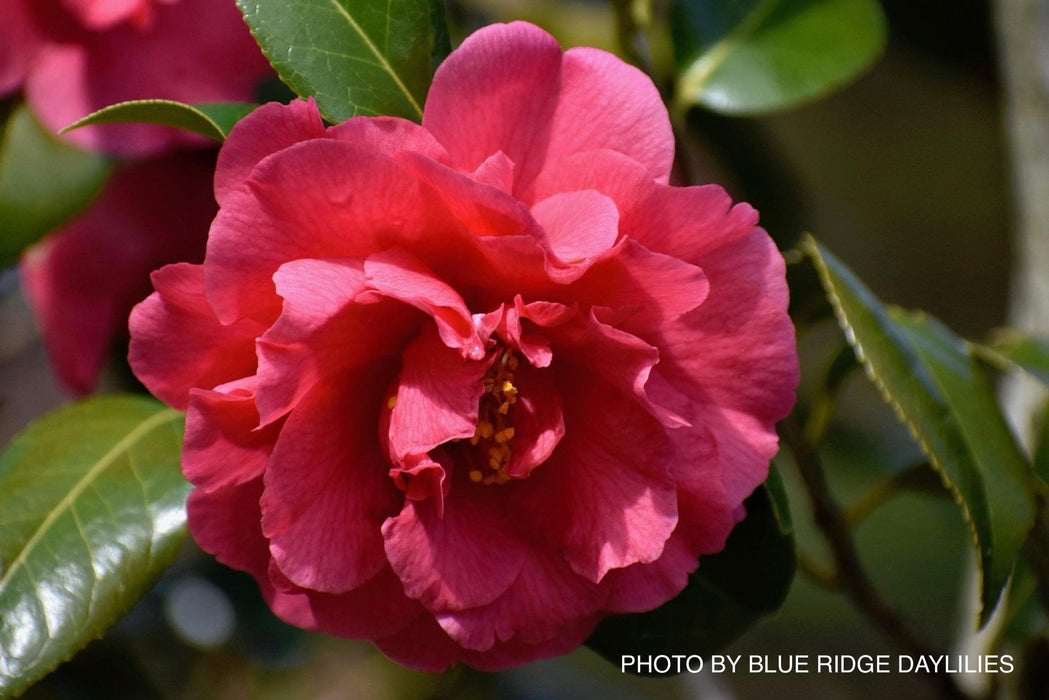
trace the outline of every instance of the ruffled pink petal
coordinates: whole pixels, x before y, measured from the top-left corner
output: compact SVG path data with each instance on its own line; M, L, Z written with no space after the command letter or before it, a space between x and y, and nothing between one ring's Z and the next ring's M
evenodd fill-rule
M541 199L557 193L595 189L615 201L621 214L620 232L653 251L693 262L710 252L747 234L757 225L758 213L747 203L733 204L725 190L717 185L673 187L654 182L643 167L634 160L615 151L603 149L573 155L552 164L541 173L536 184L536 196Z
M587 47L575 47L564 53L559 100L549 126L550 136L545 163L555 162L571 154L606 148L622 153L645 166L650 178L662 183L667 183L673 162L675 146L669 115L656 87L644 73L607 52Z
M392 249L369 256L363 263L368 287L383 295L399 300L425 312L433 318L442 342L448 347L460 349L463 357L479 361L484 355L486 338L480 338L474 326L471 313L456 290L438 278L414 257L400 249Z
M618 212L615 202L591 189L577 192L555 194L533 205L531 212L545 232L547 242L553 255L548 271L552 279L560 283L566 283L579 278L600 257L610 252L618 237Z
M608 53L592 49L575 48L562 55L554 38L536 26L518 22L507 25L490 25L468 37L437 71L424 111L423 125L446 147L460 170L473 171L489 156L501 150L517 165L515 192L527 200L531 183L547 164L577 152L603 148L616 150L643 164L652 178L666 182L673 161L674 145L669 118L657 91L647 76Z
M363 266L359 261L299 259L284 263L273 277L277 290L284 301L281 315L257 342L259 387L257 402L263 423L267 424L285 414L319 381L334 374L361 367L385 357L393 358L416 332L421 315L399 303L384 299L367 290Z
M667 541L659 558L649 563L639 563L623 568L609 571L601 583L608 596L603 606L605 611L616 613L629 613L644 612L658 607L676 596L687 586L689 574L697 568L697 558L695 552L675 533Z
M626 240L618 254L601 260L592 266L585 275L571 285L571 296L578 305L598 307L594 312L603 320L647 340L649 332L660 327L702 304L708 293L709 285L706 274L701 267L670 256L650 251L634 241Z
M381 117L355 117L329 128L326 137L346 141L360 148L390 156L403 152L412 152L441 163L448 163L449 157L443 146L439 144L430 132L414 122L400 118L379 116Z
M487 185L508 193L512 192L515 163L500 150L490 156L478 166L476 170L469 175L471 179L481 184Z
M396 465L409 455L425 453L443 443L459 438L470 438L474 433L478 418L478 408L483 389L481 380L491 362L464 359L459 352L447 346L432 326L425 326L419 336L408 345L402 356L402 368L396 383L395 402L390 412L388 441L390 455Z
M503 594L523 569L530 566L524 548L512 531L508 518L501 509L502 494L492 491L498 488L475 485L464 480L452 488L446 499L442 518L434 501L406 501L400 514L386 521L382 528L388 560L403 584L406 595L419 600L430 611L459 610L489 603Z
M271 71L234 4L209 0L182 0L174 4L160 4L154 8L154 20L142 28L126 21L105 31L69 30L54 10L39 9L61 42L40 51L25 81L26 100L48 128L54 132L86 115L111 104L132 99L163 98L189 103L224 101L252 101L256 87ZM65 138L83 147L119 155L139 156L158 152L174 144L204 144L204 139L174 129L142 124L119 124L88 127L71 132Z
M154 395L170 405L183 410L188 406L190 390L194 388L210 388L252 375L255 370L255 338L265 330L263 325L251 319L245 319L226 326L219 323L204 295L202 270L200 266L182 263L165 267L153 273L152 278L157 291L133 309L129 321L132 337L129 350L129 362L136 375Z
M567 632L570 636L576 622L589 619L603 604L605 595L599 586L576 574L555 550L537 544L524 549L525 562L513 584L497 599L489 604L459 611L453 610L437 614L436 618L444 631L457 643L467 649L486 652L498 643L514 640L526 645L539 645L555 639Z
M389 474L395 485L404 493L406 498L417 501L421 500L434 499L438 517L443 519L444 499L450 489L453 464L443 450L438 449L433 453L408 455L400 460L399 464L390 469Z
M406 629L416 617L425 612L422 606L416 601L406 597L399 580L388 565L373 577L348 593L334 594L311 591L307 593L311 612L316 623L311 629L342 637L361 639L372 639L394 635Z
M280 422L258 430L259 418L255 403L255 378L220 386L218 391L191 389L190 394L182 456L183 471L187 479L197 486L207 491L247 482L261 476L280 430Z
M524 478L549 458L565 435L565 428L560 393L555 386L552 373L536 369L522 363L515 372L514 383L518 390L517 402L512 406L512 423L515 430L511 456L507 469L513 478Z
M265 488L261 501L263 534L270 540L270 550L277 567L297 586L323 592L342 593L356 588L386 567L380 527L386 517L397 511L400 495L387 478L387 470L376 440L376 408L383 383L365 371L314 386L286 421L275 446L264 476Z
M506 25L491 25L470 35L438 68L428 94L422 124L445 146L459 170L473 171L490 156L501 150L518 166L517 179L521 178L524 171L534 173L541 164L549 135L547 126L553 113L559 89L562 53L555 39L534 25L519 22Z
M586 321L576 318L574 323L564 323L544 330L544 335L549 336L559 359L580 367L584 367L596 377L627 395L633 395L642 407L668 427L673 428L687 424L687 420L662 403L655 401L647 389L653 369L659 361L659 350L636 336L604 323L592 312ZM524 309L525 318L529 317L529 306ZM598 362L594 361L595 356L602 359Z
M672 451L670 458L671 472L678 487L679 521L673 538L688 547L693 556L714 553L722 550L729 534L740 519L741 500L735 500L735 494L729 495L723 470L734 466L733 462L721 458L718 448L719 435L706 425L698 425L667 432ZM760 477L763 482L767 473L752 468L749 473L752 478Z
M215 197L221 206L231 192L243 186L254 167L264 158L298 142L325 137L325 126L312 98L308 100L293 100L290 104L269 103L260 107L239 121L230 131L219 153L214 176Z
M198 488L192 491L187 501L187 513L190 532L200 547L228 566L251 573L258 583L264 598L277 616L292 624L311 629L316 625L306 595L284 591L272 586L267 575L270 559L267 543L258 526L260 517L259 500L263 487L260 479L208 492Z
M149 272L167 263L201 260L208 224L216 209L209 193L211 158L200 154L179 154L131 164L118 171L89 210L27 252L22 263L23 284L43 334L51 361L61 381L77 395L90 392L115 340L125 337L129 309L150 292ZM169 195L175 190L181 194L176 200Z
M432 200L412 174L390 158L332 139L316 139L296 144L263 160L254 169L246 187L228 193L212 226L205 262L206 287L219 318L226 322L248 315L277 315L281 306L270 278L283 263L302 258L361 258L397 245L413 250L413 242L444 230L443 207Z
M765 232L755 228L750 234L715 251L700 261L710 281L710 294L701 307L669 324L662 332L660 370L666 380L693 399L676 407L694 426L704 426L715 438L728 500L739 504L767 475L768 464L778 447L774 424L790 411L799 374L793 327L786 312L788 294L784 274L784 261Z
M617 391L581 367L562 370L560 384L564 404L566 436L553 456L527 480L513 484L514 512L554 548L562 552L569 565L578 575L599 583L609 570L657 560L678 521L677 489L668 462L669 451L664 429L635 404L624 401Z

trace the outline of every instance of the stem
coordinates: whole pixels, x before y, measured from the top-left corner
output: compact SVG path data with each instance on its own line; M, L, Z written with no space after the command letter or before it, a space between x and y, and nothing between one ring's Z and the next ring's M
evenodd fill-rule
M782 438L792 453L812 504L816 523L828 541L837 567L837 579L855 606L896 643L912 655L928 655L932 653L926 646L908 627L901 616L879 595L863 568L856 547L849 534L849 526L844 514L830 492L820 457L791 416L780 423ZM938 684L941 696L947 698L966 698L950 675L940 673L933 676Z
M639 20L640 12L635 10L636 0L609 0L616 16L619 42L624 53L631 62L642 70L660 87L660 83L656 75L654 65L648 48L648 44L644 34L644 28Z

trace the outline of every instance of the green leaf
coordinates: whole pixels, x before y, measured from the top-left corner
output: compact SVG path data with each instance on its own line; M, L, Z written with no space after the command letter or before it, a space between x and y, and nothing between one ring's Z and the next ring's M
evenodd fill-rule
M1000 369L1008 370L1018 366L1045 384L1049 385L1049 340L1029 335L1013 328L1004 328L997 331L989 345L977 346L977 350L981 359L985 359Z
M112 166L105 158L60 142L44 129L24 105L20 105L11 112L0 140L0 268L14 262L21 251L86 207L102 187Z
M885 308L861 282L841 263L809 236L804 238L802 247L815 263L840 324L870 378L908 426L962 508L973 532L982 574L980 626L990 619L1008 579L1034 517L1031 469L1004 420L990 380L970 353L968 346L941 323L925 315Z
M173 559L185 535L185 501L189 488L178 467L183 415L149 398L110 395L68 405L38 420L14 439L0 460L0 697L19 693L112 625L146 590Z
M122 102L106 107L87 116L64 128L61 133L90 125L120 123L146 123L163 125L196 133L221 143L235 124L258 106L250 103L207 103L191 105L169 100L148 99Z
M303 97L313 96L323 116L333 122L340 122L357 115L394 115L420 120L427 91L436 66L449 50L441 0L236 0L254 36L284 82Z
M678 69L677 98L683 105L701 105L719 112L731 114L754 114L782 108L821 96L844 85L874 62L886 43L886 21L877 0L674 0L671 11L672 36Z
M772 470L768 481L745 501L747 517L734 528L722 552L701 558L699 567L682 593L664 605L650 612L609 617L602 621L587 642L588 646L619 667L623 655L695 654L703 656L719 652L740 636L760 618L778 610L788 593L795 571L793 528L783 487L776 471Z

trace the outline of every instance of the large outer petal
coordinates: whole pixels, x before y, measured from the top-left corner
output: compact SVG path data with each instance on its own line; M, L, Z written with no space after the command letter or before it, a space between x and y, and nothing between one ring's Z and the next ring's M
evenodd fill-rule
M143 28L124 23L101 32L72 27L55 0L44 0L33 5L39 27L51 33L53 43L40 51L25 80L26 99L48 128L55 131L104 106L131 99L164 98L190 103L222 101L253 101L255 88L271 71L233 3L210 0L187 0L155 7L155 20ZM73 131L66 137L78 145L119 155L143 155L159 151L174 144L199 143L200 138L187 138L185 132L151 125L123 124L90 127Z
M89 210L30 250L22 261L23 282L31 305L42 329L49 356L62 383L79 395L92 390L114 340L124 336L129 309L150 292L149 272L163 265L180 261L201 261L208 224L216 209L209 188L211 161L210 155L182 153L130 164L118 171Z
M176 408L185 409L188 404L190 391L195 388L210 388L252 375L255 370L255 339L264 329L263 325L247 318L227 326L219 323L204 295L202 270L199 266L182 263L165 267L155 272L152 278L157 291L133 309L129 321L132 336L129 351L129 362L136 375L154 395Z
M314 100L293 100L289 105L269 103L258 108L238 122L229 133L218 156L214 176L216 201L223 205L227 196L242 186L256 165L266 157L296 143L325 136L325 127Z
M277 616L293 624L307 628L314 628L316 624L307 596L301 593L291 593L277 588L270 581L268 574L270 559L267 543L258 525L260 518L259 499L262 492L262 479L258 478L244 484L233 485L210 492L195 488L187 501L187 513L190 533L203 550L215 555L218 561L233 568L249 572L256 580L266 601Z
M790 411L799 377L793 326L786 312L788 295L784 273L784 262L768 235L762 229L754 229L751 233L705 256L699 262L710 280L710 293L703 305L665 327L656 342L661 348L660 373L687 401L673 407L694 426L702 426L713 436L729 503L738 504L766 477L769 461L779 448L774 425ZM672 431L669 437L692 441L705 439L699 434ZM677 399L666 397L672 405Z
M673 138L667 113L653 84L644 74L607 53L591 49L572 49L562 55L554 38L535 26L520 22L507 25L491 25L472 34L438 69L424 109L423 125L444 145L460 170L471 171L499 150L517 164L515 192L528 201L532 182L547 164L577 152L603 148L617 150L642 164L653 178L666 182L673 159Z
M270 541L270 550L279 569L296 585L320 592L341 593L355 589L379 573L386 565L380 528L386 518L396 512L403 497L391 482L376 439L378 410L382 389L389 381L381 367L367 367L357 372L333 378L314 386L284 424L264 475L265 490L261 500L263 533Z

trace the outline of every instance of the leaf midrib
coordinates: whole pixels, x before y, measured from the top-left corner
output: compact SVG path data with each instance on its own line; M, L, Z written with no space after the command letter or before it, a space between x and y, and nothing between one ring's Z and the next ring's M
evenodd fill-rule
M338 0L329 0L336 9L338 13L345 17L353 30L359 35L366 46L373 54L383 69L391 78L398 88L405 96L417 116L421 118L423 114L423 110L389 63L385 56L371 40L349 12ZM389 14L386 21L389 22Z
M143 437L168 422L178 419L183 414L176 410L167 408L147 418L112 447L92 466L48 513L47 517L42 522L10 565L0 578L0 595L4 592L15 571L22 567L32 551L50 529L61 514L70 509L85 489L120 456Z

